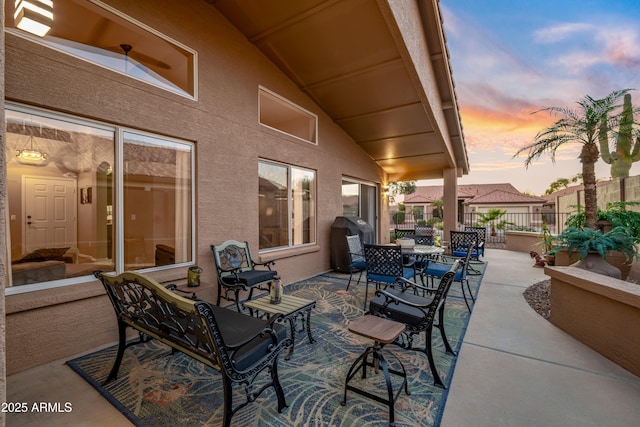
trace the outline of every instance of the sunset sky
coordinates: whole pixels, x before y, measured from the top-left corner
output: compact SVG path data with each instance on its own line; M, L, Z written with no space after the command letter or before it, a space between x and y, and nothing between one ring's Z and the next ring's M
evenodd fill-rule
M588 0L440 0L441 6L471 170L470 174L459 180L460 184L510 182L519 190L541 195L556 178L569 178L582 171L577 157L581 144L570 144L556 155L556 164L552 163L550 156L544 156L527 170L524 166L524 157L512 158L519 148L532 141L536 133L555 121L546 113L531 114L547 106L570 106L587 94L598 99L617 89L633 88L632 101L636 108L640 106L640 4L635 0L592 1ZM600 160L596 167L597 179L610 178L610 166ZM631 175L640 174L640 161L631 169ZM419 185L434 185L433 181L420 181Z

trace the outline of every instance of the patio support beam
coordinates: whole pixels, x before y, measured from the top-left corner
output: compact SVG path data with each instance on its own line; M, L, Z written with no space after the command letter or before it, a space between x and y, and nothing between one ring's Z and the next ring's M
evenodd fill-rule
M443 176L444 180L443 189L443 209L444 213L443 224L443 240L449 241L450 231L453 230L457 230L458 207L457 200L457 169L455 168L443 169Z

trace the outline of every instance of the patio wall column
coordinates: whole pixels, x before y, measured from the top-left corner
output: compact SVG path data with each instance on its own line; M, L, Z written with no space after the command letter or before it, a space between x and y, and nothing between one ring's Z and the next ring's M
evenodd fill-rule
M444 212L443 225L444 232L443 237L444 241L449 241L450 231L453 230L457 230L458 217L457 188L457 168L450 168L443 171L444 182L443 187L443 208Z

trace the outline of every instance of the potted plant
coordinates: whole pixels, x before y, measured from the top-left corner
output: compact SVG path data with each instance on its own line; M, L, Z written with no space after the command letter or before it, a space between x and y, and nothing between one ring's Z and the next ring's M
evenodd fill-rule
M555 254L551 253L553 246L554 237L546 223L543 223L541 235L546 261L548 265L555 265Z
M640 242L640 238L633 236L629 227L617 226L607 233L590 228L569 227L553 239L554 248L549 252L556 255L562 250L566 250L570 258L576 254L579 261L575 266L619 278L627 279L621 275L621 269L612 265L605 260L613 252L619 252L623 254L627 263L640 256L637 246Z

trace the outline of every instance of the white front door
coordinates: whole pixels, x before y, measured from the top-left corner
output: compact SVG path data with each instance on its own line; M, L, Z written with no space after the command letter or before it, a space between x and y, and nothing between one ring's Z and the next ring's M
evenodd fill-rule
M29 252L41 248L64 247L76 247L77 234L76 229L76 192L77 184L75 179L55 178L46 178L26 176L23 179L24 202L23 211L23 237L24 251Z

